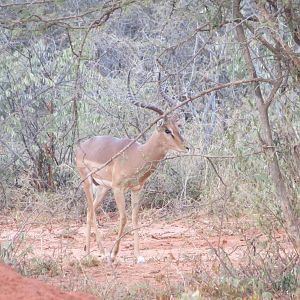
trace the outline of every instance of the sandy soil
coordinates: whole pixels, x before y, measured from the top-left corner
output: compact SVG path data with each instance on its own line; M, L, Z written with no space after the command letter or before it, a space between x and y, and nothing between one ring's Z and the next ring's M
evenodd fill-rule
M20 240L22 232L22 241L15 251L19 253L29 248L25 261L33 257L41 257L58 263L59 273L51 273L51 267L47 274L36 274L36 277L67 290L74 290L81 289L82 278L92 278L95 283L102 286L119 285L126 287L149 285L159 288L170 288L177 283L181 285L192 284L196 274L209 270L216 273L220 272L220 265L213 250L224 249L228 254L233 264L240 265L245 251L250 251L249 246L254 241L265 238L255 227L249 226L249 218L241 219L237 223L226 219L221 227L219 220L206 215L193 214L184 218L171 218L167 215L148 212L143 215L141 227L141 253L147 261L143 264L136 264L133 255L133 237L130 233L122 239L120 252L116 263L112 264L98 257L99 252L96 246L96 242L92 238L92 258L87 258L84 252L84 240L85 226L83 221L59 221L50 219L29 221L21 223L8 217L3 216L0 220L0 241L3 245L12 239ZM117 218L114 214L99 217L99 222L103 237L103 244L107 250L111 250L117 231ZM275 235L279 243L288 245L287 238L282 231ZM130 231L130 221L128 227Z

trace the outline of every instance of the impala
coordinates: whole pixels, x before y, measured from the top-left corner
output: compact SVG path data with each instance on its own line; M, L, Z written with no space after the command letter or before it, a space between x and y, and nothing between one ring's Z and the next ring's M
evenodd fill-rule
M83 181L83 187L87 200L87 218L86 241L85 249L89 254L90 250L90 241L91 227L93 226L96 238L97 244L102 254L105 254L101 241L101 237L97 229L96 214L96 210L104 198L108 191L112 188L119 214L119 226L118 235L111 253L111 260L114 261L119 250L120 242L127 220L125 208L125 198L124 194L127 190L131 190L132 220L132 224L134 235L134 253L138 263L144 262L144 258L140 256L138 226L138 217L140 198L140 193L146 181L149 177L156 169L159 163L166 155L169 150L174 150L180 152L187 152L188 148L184 138L181 134L180 125L180 119L178 115L168 116L164 116L157 123L156 128L149 139L143 144L138 143L126 138L118 138L110 136L95 136L79 144L75 151L76 163L81 177ZM130 72L127 81L128 97L134 105L152 110L161 115L165 113L159 108L152 105L146 105L136 100L130 89ZM96 197L93 196L93 184L96 188ZM112 160L110 159L120 152L121 153ZM161 93L164 98L169 96L163 94L160 88ZM129 143L133 143L128 147L122 152ZM109 160L110 164L106 164Z

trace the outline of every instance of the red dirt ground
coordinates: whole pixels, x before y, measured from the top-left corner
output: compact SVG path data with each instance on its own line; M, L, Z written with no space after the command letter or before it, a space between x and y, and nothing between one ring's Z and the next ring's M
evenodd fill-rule
M0 262L0 300L58 300L56 299L65 300L96 300L97 298L89 295L62 292L58 288L52 287L35 279L24 278L20 275L15 272L12 268L5 264Z
M265 238L256 228L253 223L249 226L250 219L246 218L235 221L226 220L221 229L220 220L206 215L195 214L184 218L171 219L167 214L152 212L145 212L141 218L142 222L140 231L141 235L141 253L147 261L143 264L136 264L133 255L133 237L130 233L122 239L120 252L116 263L112 264L102 260L97 256L99 252L92 237L91 251L96 262L83 263L86 256L83 250L85 227L84 222L59 221L48 218L31 220L21 223L8 216L0 217L0 242L4 243L23 234L24 238L15 251L19 253L30 248L30 252L26 258L25 263L31 258L38 257L57 263L60 272L51 274L51 270L46 274L33 274L38 278L66 290L87 290L82 288L82 283L92 279L96 287L103 289L115 287L121 287L126 290L132 287L149 285L153 287L169 289L177 283L183 286L193 283L194 275L209 270L217 275L220 269L220 264L213 253L212 248L225 250L234 265L240 265L251 241L257 241ZM101 216L100 227L103 234L103 243L105 248L111 250L117 230L117 216L114 214L110 216ZM26 279L22 280L19 275L10 285L13 292L17 294L19 289L13 287L20 281L25 290L25 284L32 285L28 291L33 294L36 289L36 297L25 299L47 299L45 298L37 298L38 293L44 292L50 295L61 292L32 280ZM286 249L288 244L286 235L281 232L275 235L278 243ZM82 296L75 298L69 294L64 294L66 298L58 299L90 299ZM0 280L0 294L2 293L2 280L10 281L1 275ZM20 298L4 298L0 299L22 299Z

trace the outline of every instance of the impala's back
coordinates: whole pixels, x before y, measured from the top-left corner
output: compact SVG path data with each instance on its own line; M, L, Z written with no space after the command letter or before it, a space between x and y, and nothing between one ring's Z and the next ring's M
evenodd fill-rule
M76 163L81 175L85 176L92 171L100 168L100 170L96 172L92 175L93 179L99 184L103 183L103 180L108 181L112 184L112 180L113 175L114 167L117 161L123 160L128 161L131 151L138 146L138 143L135 143L129 147L131 148L126 150L120 156L101 169L101 166L108 162L111 158L119 152L132 141L129 139L121 139L109 136L97 136L89 139L83 142L78 145L75 151Z

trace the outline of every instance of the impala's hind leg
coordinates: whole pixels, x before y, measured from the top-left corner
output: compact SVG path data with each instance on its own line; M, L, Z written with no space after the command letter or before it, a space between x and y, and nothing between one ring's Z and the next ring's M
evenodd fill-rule
M84 248L88 255L90 252L90 241L91 227L93 223L93 213L94 215L93 200L92 181L90 177L86 178L83 182L83 188L86 196L87 202L87 210L86 237L86 241L85 246ZM79 169L80 174L82 179L84 179L85 178L87 174L84 169Z
M105 252L105 251L102 244L102 238L100 233L99 232L97 227L96 212L97 207L101 204L107 193L109 189L110 188L99 186L98 185L96 193L96 197L93 203L93 217L92 215L93 221L94 231L96 236L96 240L98 247L102 254L106 253Z

